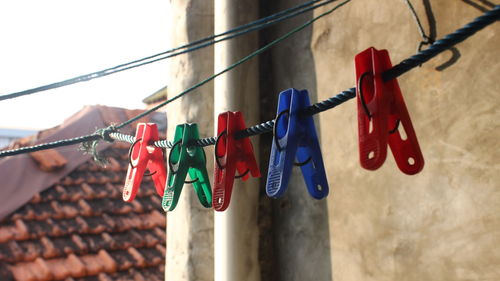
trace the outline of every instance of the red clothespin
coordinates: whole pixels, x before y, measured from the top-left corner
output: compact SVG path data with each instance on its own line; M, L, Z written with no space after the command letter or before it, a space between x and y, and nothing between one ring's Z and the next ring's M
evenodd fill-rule
M214 188L212 205L216 211L223 211L229 206L234 180L236 178L242 178L245 182L249 177L249 172L254 177L260 177L261 175L254 154L252 145L248 137L240 139L235 139L235 133L246 128L243 116L240 112L228 112L219 114L218 119L217 135L218 135L215 147L215 165ZM235 176L237 170L240 176Z
M423 169L424 161L411 120L396 78L383 82L382 73L392 67L387 50L377 50L371 47L355 56L357 91L359 147L361 167L371 170L376 170L385 162L388 143L399 169L403 172L410 175L418 173Z
M166 183L166 172L164 162L164 158L162 149L153 145L153 143L159 139L157 125L153 123L138 123L134 144L131 147L129 153L129 164L125 183L123 191L123 199L128 202L132 201L136 195L147 167L153 180L157 193L161 196L163 196L165 183Z

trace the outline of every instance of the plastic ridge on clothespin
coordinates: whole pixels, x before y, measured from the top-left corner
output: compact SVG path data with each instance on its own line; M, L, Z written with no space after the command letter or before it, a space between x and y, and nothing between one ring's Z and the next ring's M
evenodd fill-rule
M256 159L254 155L253 147L248 137L240 139L235 139L235 133L246 128L242 113L240 112L228 112L219 114L218 118L217 137L215 148L214 183L213 199L212 204L216 211L224 211L229 206L235 177L237 170L240 175L235 178L240 178L245 181L250 177L249 173L254 177L260 177L261 175Z
M159 140L157 125L153 123L139 123L137 127L134 144L131 146L129 154L129 164L123 191L123 200L129 202L133 200L139 188L146 169L148 169L153 180L157 192L161 197L164 192L164 188L166 180L166 173L164 159L164 155L162 149L153 145L154 141Z
M298 91L292 88L280 93L276 119L274 125L274 138L271 151L269 163L268 177L266 187L266 191L269 196L277 198L283 195L287 188L293 166L294 165L300 166L308 191L313 198L320 199L326 197L329 192L329 188L324 167L321 151L314 123L312 116L301 116L300 111L310 106L310 102L307 90ZM296 157L299 163L294 163Z
M206 156L202 147L193 145L199 138L199 133L197 124L183 124L176 127L174 139L174 144L171 149L168 162L169 166L168 177L162 202L162 206L165 211L172 211L176 206L185 183L191 183L202 205L207 208L211 207L212 195L209 179L206 167ZM185 181L187 174L189 174L191 181Z
M370 170L376 170L385 162L388 143L399 169L403 172L410 175L418 173L423 169L424 161L411 120L396 78L383 82L382 73L393 67L387 50L377 50L372 47L356 55L355 60L356 70L359 146L360 163L363 168Z

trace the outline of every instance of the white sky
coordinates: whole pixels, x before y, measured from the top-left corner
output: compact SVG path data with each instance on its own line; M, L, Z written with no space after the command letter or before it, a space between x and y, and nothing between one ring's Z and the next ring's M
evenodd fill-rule
M0 95L7 94L63 80L103 69L168 50L168 18L169 0L104 0L71 1L65 0L18 0L16 1L0 1ZM141 100L167 84L168 60L166 60L97 79L14 99L0 101L0 128L43 129L58 125L66 118L77 112L85 105L99 104L131 108L144 108Z

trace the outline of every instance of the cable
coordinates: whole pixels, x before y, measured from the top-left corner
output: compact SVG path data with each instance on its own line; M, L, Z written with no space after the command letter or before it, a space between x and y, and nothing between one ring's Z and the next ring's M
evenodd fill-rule
M439 53L447 49L471 36L476 32L491 24L500 18L500 5L496 5L495 8L485 13L463 27L437 41L427 49L405 60L386 71L382 75L384 80L389 80L400 76L418 65L427 61ZM0 151L0 157L8 156L61 146L103 138L107 135L111 138L121 140L132 143L134 137L115 132L108 132L116 128L107 127L99 134L95 134L72 139L22 148L14 150ZM356 93L355 86L326 100L312 105L303 111L302 114L313 115L335 107L355 97ZM248 137L271 131L274 125L274 119L245 129L237 133L237 138ZM195 145L206 146L215 144L215 138L211 137L198 140ZM171 148L172 143L166 140L156 141L155 145L159 147L166 147ZM311 20L311 22L327 14L332 12L340 6L348 2L347 1ZM270 45L266 45L255 53L269 46ZM250 55L241 60L246 60ZM284 36L289 36L289 33Z
M387 81L398 77L410 70L426 62L438 54L463 41L474 34L478 31L500 19L500 5L496 5L493 9L485 13L468 24L452 33L447 35L443 38L436 41L426 49L409 58L404 60L387 71L382 74L384 81Z
M411 0L404 0L410 11L416 23L419 32L422 38L422 39L417 48L417 51L420 52L423 45L429 45L433 43L433 39L426 35L420 20L413 6L410 1Z
M54 148L58 147L67 146L71 145L85 142L98 140L102 138L99 134L93 134L77 137L70 139L66 139L32 146L19 148L10 150L0 151L0 157L10 156L15 155L27 153Z
M500 5L497 6L461 28L430 45L428 49L418 52L416 55L404 60L382 74L383 81L386 81L397 78L408 71L424 63L440 53L463 41L485 27L500 19ZM339 94L324 101L315 104L304 110L303 114L309 115L313 115L332 108L346 101L355 97L356 93L355 86ZM246 129L236 134L236 138L240 138L252 136L272 131L274 124L274 119ZM212 138L200 139L197 144L204 147L206 143L212 144L216 142Z
M160 53L119 65L102 70L79 76L61 81L30 89L0 96L0 101L14 98L70 85L103 77L120 72L149 64L169 58L194 51L204 48L208 46L243 35L247 33L262 29L274 24L299 15L338 0L329 0L319 4L312 5L323 0L314 0L282 11L247 24L242 25L219 34L213 35ZM222 36L226 36L217 40L213 40ZM233 35L228 35L233 33Z
M116 126L117 130L133 122L138 120L147 115L157 110L175 100L181 97L205 84L213 80L217 77L231 70L265 51L271 47L277 44L286 39L292 35L298 32L307 27L319 19L329 14L351 1L352 0L346 0L329 10L325 12L297 27L290 31L284 35L273 41L236 62L225 69L217 73L194 85L168 100L159 104L143 113L136 116Z

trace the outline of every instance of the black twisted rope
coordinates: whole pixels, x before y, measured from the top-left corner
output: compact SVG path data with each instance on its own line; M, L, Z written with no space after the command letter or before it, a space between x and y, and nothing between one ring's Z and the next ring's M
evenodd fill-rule
M306 115L313 115L333 108L355 97L356 95L356 89L357 88L353 87L349 89L344 91L343 91L335 96L321 102L315 103L317 104L312 105L306 109L302 113Z
M435 42L426 49L409 58L404 60L382 74L383 79L387 81L398 77L412 69L426 62L438 54L463 41L477 32L500 18L500 5L496 5L492 10L486 12L463 27ZM105 137L98 133L90 135L28 147L4 151L0 151L0 157L8 156L31 152L35 151L102 139ZM324 101L316 103L304 110L303 114L308 115L313 115L337 106L355 97L355 86L338 94ZM272 131L274 124L274 119L245 129L236 134L237 139L256 135ZM108 128L107 135L114 139L133 143L134 136L125 135L115 132L109 132ZM195 145L202 146L214 145L216 141L216 137L211 137L198 140ZM156 141L155 146L166 148L172 148L172 143L166 140Z
M81 144L79 143L89 142L97 140L102 139L102 136L98 134L92 134L69 139L61 140L27 147L23 147L15 149L3 151L0 151L0 157L10 156L27 153L54 148L63 146L67 146L75 144Z
M500 19L500 5L496 5L492 10L486 12L481 16L452 33L447 35L443 38L436 41L426 49L411 57L401 62L382 74L384 81L387 81L398 77L410 70L426 62L435 56L442 52L463 41L474 34L478 31Z

